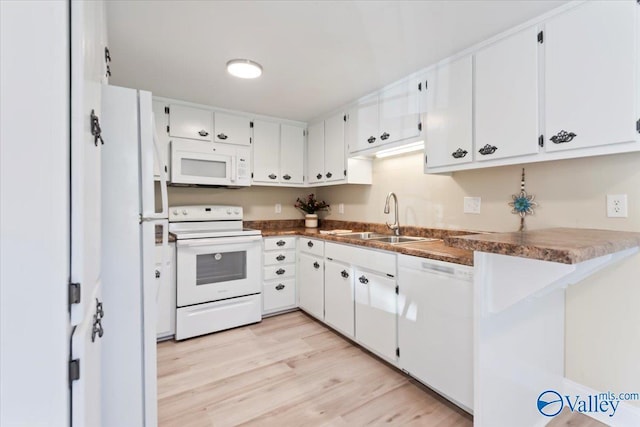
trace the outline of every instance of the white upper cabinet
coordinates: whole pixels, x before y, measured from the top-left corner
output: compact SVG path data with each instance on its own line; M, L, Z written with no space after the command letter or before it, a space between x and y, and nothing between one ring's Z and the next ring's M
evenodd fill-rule
M350 123L348 137L349 152L352 153L369 149L374 147L380 145L379 133L379 122L378 95L374 94L360 100L357 105L350 108L348 115Z
M309 183L316 183L323 182L324 178L324 142L325 138L324 127L324 120L315 124L311 124L308 128L307 171L309 178Z
M345 127L345 115L341 113L332 116L325 120L324 125L324 168L326 181L335 181L344 180L346 171L345 162L345 135L344 131Z
M475 54L475 158L480 161L538 153L539 122L538 113L538 52L539 46L536 27L532 27L491 45Z
M275 183L279 182L280 176L279 154L280 136L280 128L278 123L254 120L253 136L253 183L262 182Z
M169 106L169 136L174 137L185 138L206 141L212 141L213 133L213 115L212 111L203 109L173 104Z
M636 131L638 86L637 62L639 45L637 32L638 6L635 1L591 1L553 18L546 23L544 31L545 66L545 144L547 152L634 141L639 137Z
M216 112L214 115L215 138L215 142L220 142L229 144L244 145L250 145L251 141L251 123L249 117Z
M414 79L407 79L388 88L381 92L378 99L379 105L379 139L381 144L385 144L403 140L419 136L420 132L419 123L420 123L419 104L419 91L417 83Z
M425 136L426 168L430 168L471 162L473 158L472 97L472 59L470 55L452 62L437 67L428 73L426 83L426 111Z
M282 124L280 134L281 138L280 145L280 165L281 179L283 183L296 184L303 184L304 176L304 128Z

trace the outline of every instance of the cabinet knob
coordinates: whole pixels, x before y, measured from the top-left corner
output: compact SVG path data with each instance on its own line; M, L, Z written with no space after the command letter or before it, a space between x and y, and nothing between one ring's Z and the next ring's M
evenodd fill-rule
M316 269L319 269L320 265L317 261L313 263L313 267Z
M367 140L369 144L371 144L375 142L376 140L376 139L374 136L370 136Z
M322 174L317 174L316 177L317 179L321 179L322 178Z
M291 178L291 176L287 174L286 173L283 177L284 180L290 180Z
M571 141L577 136L576 134L572 132L568 132L562 129L559 133L551 137L550 139L553 143L557 144L566 143Z
M276 242L276 245L280 247L284 246L286 243L285 241L281 240L280 240Z
M202 130L198 132L199 135L203 137L205 137L209 135L208 131Z
M285 285L281 284L279 284L274 288L279 291L284 289L285 287Z
M359 279L360 283L364 284L368 284L369 282L368 278L365 277L367 276L362 275Z
M286 257L283 255L281 254L277 256L276 259L276 260L281 261L285 260Z
M385 132L380 136L381 140L387 140L390 136L390 134L386 132Z
M307 245L310 249L311 248L314 246L314 243L311 241L308 241Z
M459 147L456 151L451 154L452 156L453 157L457 159L465 157L468 153L467 151L460 148Z
M281 275L285 273L287 271L281 268L277 270L276 273L277 275Z
M277 175L276 175L272 173L273 174L268 175L269 178L273 180L277 178Z
M327 172L326 175L327 178L331 178L332 177L332 173L331 172Z
M483 155L489 155L495 153L495 152L498 148L495 146L491 146L493 145L486 144L484 147L479 150L479 153Z
M347 278L349 277L349 273L345 270L344 269L341 273L341 275L343 278Z
M229 137L223 133L221 133L217 135L217 138L223 140L225 140Z

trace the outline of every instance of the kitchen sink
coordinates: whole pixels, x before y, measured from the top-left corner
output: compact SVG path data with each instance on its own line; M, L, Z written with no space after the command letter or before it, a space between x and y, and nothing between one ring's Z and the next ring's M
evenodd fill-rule
M365 240L377 238L389 237L390 236L384 234L373 232L357 232L355 233L342 234L338 235L341 237L345 237L355 239L360 239Z
M439 239L421 237L407 236L386 236L382 237L376 237L369 239L372 240L393 244L416 242L434 241Z

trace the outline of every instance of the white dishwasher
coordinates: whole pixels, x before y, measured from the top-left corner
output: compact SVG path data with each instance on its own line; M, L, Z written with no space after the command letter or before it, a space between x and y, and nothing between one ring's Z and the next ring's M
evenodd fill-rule
M399 361L400 368L469 412L473 410L473 268L466 266L406 255L398 255L398 283L399 287L398 306L398 342L400 354Z

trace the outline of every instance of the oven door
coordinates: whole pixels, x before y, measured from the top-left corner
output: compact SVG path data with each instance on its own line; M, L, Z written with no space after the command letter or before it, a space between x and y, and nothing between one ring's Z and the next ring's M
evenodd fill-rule
M246 295L260 293L261 289L261 259L261 236L249 236L214 238L178 240L177 245L177 306L182 307Z
M215 144L192 141L187 142L178 140L173 140L171 144L171 182L175 184L191 184L225 186L233 185L235 181L234 158L235 153L229 151L219 147Z

